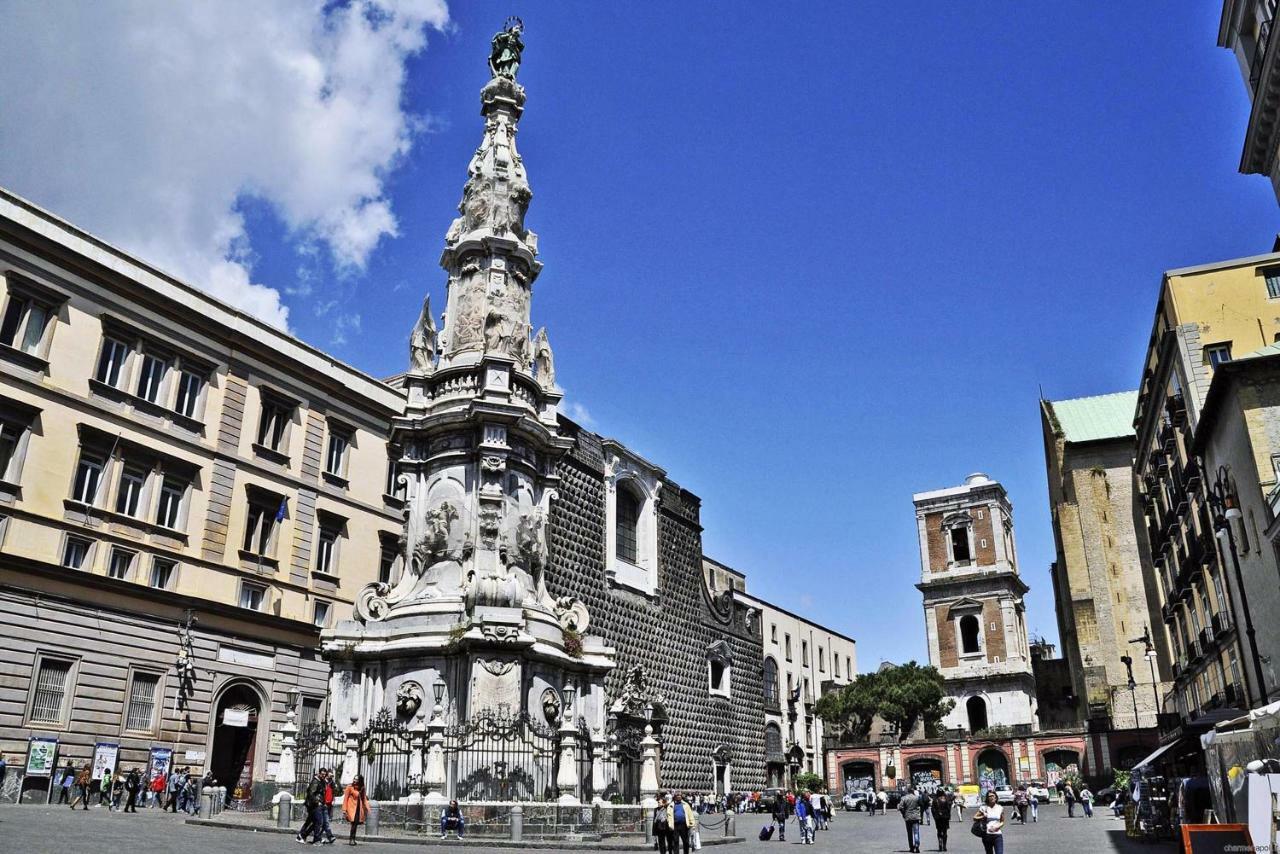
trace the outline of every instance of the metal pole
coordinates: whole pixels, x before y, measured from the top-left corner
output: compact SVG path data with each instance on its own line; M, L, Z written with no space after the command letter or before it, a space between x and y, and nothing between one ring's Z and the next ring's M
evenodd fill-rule
M1158 725L1158 715L1160 714L1161 708L1155 664L1155 659L1153 655L1147 655L1152 677L1153 697L1154 702L1153 711L1155 718L1155 725Z

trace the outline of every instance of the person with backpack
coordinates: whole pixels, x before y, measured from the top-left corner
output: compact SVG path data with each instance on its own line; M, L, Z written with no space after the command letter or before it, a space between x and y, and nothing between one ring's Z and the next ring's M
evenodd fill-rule
M772 818L778 832L778 841L785 842L785 828L788 815L788 803L786 798L779 795L774 801Z
M936 829L939 851L946 851L954 797L951 793L944 789L938 791L931 800L930 807Z
M125 789L127 796L124 812L137 813L137 802L139 795L143 789L142 777L139 769L135 767L128 775L125 781Z
M1092 818L1093 814L1092 803L1094 798L1093 794L1087 785L1082 785L1079 795L1079 800L1082 806L1086 818Z
M814 833L811 812L812 808L806 793L795 799L795 815L801 835L801 844L813 844Z

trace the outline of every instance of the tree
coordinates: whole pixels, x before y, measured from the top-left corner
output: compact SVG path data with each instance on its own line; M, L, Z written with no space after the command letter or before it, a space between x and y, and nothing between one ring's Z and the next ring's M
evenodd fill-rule
M840 730L846 740L855 743L864 742L868 739L873 720L879 709L879 673L872 672L858 677L851 683L820 697L815 707L816 714L826 723Z
M879 678L877 712L886 721L895 725L902 738L908 737L918 723L923 722L927 730L936 728L942 719L954 706L954 701L946 697L943 679L935 667L921 666L913 660L903 665L881 669L877 674Z
M808 772L801 772L796 775L794 779L794 789L797 791L807 790L813 792L823 791L825 787L824 781L822 777L814 773Z

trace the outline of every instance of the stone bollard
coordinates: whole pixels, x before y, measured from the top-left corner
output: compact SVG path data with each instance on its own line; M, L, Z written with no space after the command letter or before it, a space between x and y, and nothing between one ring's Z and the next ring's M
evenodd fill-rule
M368 836L376 836L379 832L379 824L380 810L378 801L369 801L369 809L365 824L365 834Z
M511 808L510 817L510 837L512 842L521 842L523 838L523 808L518 804Z
M224 810L225 806L227 790L225 786L218 786L216 789L216 796L215 809L218 815Z
M654 845L655 839L653 827L654 822L650 817L646 815L646 810L642 808L641 813L641 817L645 835L645 845L651 848Z
M736 836L736 816L731 812L727 812L725 819L725 829L724 833L725 837L732 837Z
M201 803L202 817L208 819L213 818L213 804L214 794L212 789L208 788L203 790L201 794Z
M278 798L278 806L277 827L284 829L290 828L292 824L292 797L290 793L286 792L280 792Z

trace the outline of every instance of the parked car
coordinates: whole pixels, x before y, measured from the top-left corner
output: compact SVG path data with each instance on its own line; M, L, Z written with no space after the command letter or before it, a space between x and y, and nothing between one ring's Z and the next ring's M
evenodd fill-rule
M1027 786L1028 796L1035 798L1040 804L1047 804L1050 800L1049 790L1043 781L1031 781Z
M887 803L886 805L888 809L896 809L903 796L903 791L896 789L889 789L887 792Z
M1010 786L1006 785L995 788L995 792L997 796L998 803L1002 805L1012 805L1015 801L1015 792Z
M847 811L867 811L869 802L871 795L868 791L853 791L845 794L842 799L842 806Z
M1101 806L1106 806L1112 804L1119 794L1119 790L1112 786L1099 790L1094 797L1094 804Z
M779 798L785 797L786 790L781 788L774 787L765 789L761 793L758 804L758 809L763 812L773 813L772 812Z

